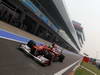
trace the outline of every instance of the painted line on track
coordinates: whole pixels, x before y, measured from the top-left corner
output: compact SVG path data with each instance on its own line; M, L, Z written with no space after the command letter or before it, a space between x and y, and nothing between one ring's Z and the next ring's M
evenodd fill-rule
M16 34L15 34L11 32L9 32L3 29L0 29L0 37L3 38L4 38L15 41L19 41L21 43L26 43L30 40L32 39L28 38L27 38L23 36ZM35 41L37 45L43 44L45 43L34 40Z
M27 44L27 42L23 42L18 40L13 39L1 36L0 37L1 38L13 41L21 43Z
M82 68L86 70L94 75L98 75L96 73L89 69L81 65L81 69Z
M27 42L31 39L21 36L22 35L17 35L15 34L2 29L0 29L0 36L3 37L12 39L24 42Z
M56 73L53 74L55 75L61 75L67 71L72 67L77 64L77 63L81 61L81 59L79 59L79 60L75 62L67 67L61 70Z

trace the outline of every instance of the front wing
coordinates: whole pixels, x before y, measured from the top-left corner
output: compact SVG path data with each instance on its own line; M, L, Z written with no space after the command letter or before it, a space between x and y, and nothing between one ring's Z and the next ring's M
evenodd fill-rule
M40 55L39 56L35 56L29 52L32 50L25 44L22 44L18 47L29 55L33 57L34 59L42 64L46 65L47 63L49 66L49 61L50 63L49 59L46 58Z

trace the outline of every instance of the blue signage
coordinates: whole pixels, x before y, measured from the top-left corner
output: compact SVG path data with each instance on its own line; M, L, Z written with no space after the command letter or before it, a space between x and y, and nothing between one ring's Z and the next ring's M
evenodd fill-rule
M20 0L22 3L30 9L41 19L54 30L57 32L57 30L58 30L56 26L51 23L50 25L48 22L49 21L48 17L45 16L33 3L29 0ZM37 14L38 12L39 14ZM39 13L39 12L40 12L41 13Z
M30 0L20 0L23 4L29 8L34 12L38 11L37 10L37 9Z
M45 16L43 15L38 16L47 24L48 24L49 19Z

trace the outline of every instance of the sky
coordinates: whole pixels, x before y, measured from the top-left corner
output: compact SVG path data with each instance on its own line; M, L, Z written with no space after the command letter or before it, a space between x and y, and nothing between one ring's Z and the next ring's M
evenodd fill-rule
M86 39L84 44L83 45L83 49L82 47L81 53L86 53L91 57L95 58L100 59L100 8L99 10L100 6L100 0L63 0L66 7L66 9L72 21L73 20L74 20L82 24L82 26L84 29L85 39Z

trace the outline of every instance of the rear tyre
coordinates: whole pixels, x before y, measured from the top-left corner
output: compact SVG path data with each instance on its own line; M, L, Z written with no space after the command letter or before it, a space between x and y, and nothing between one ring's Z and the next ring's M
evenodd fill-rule
M31 49L35 44L36 46L36 42L32 40L30 40L27 44Z
M63 62L63 61L65 57L62 53L59 57L59 62Z
M51 62L53 57L52 54L50 52L46 51L45 50L44 57L50 60Z

